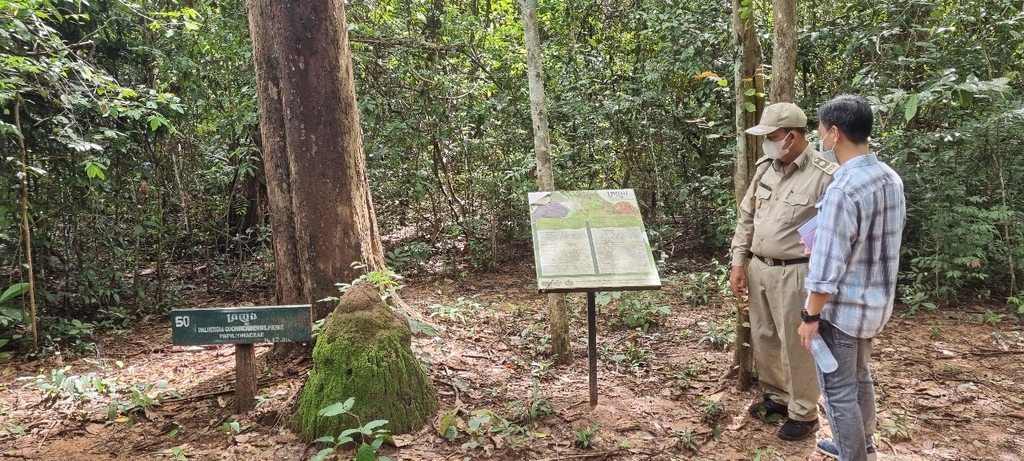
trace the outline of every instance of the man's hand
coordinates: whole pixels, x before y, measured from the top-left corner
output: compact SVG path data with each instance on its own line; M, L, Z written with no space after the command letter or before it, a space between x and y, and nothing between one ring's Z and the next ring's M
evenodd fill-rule
M832 295L827 293L809 291L807 300L805 306L807 313L811 315L820 315L826 304L830 299ZM810 340L814 335L818 333L819 322L812 322L810 323L802 322L798 329L798 333L801 339L802 345L810 351Z
M737 298L742 300L748 294L748 284L746 268L743 266L734 266L731 268L730 279L730 287L732 291Z
M802 345L808 350L810 350L810 342L812 337L816 334L818 334L819 322L815 321L816 322L801 322L798 331L799 337L800 335Z
M803 252L805 257L810 257L811 253L811 249L810 248L806 246L806 244L802 238L798 241L800 245L804 246Z

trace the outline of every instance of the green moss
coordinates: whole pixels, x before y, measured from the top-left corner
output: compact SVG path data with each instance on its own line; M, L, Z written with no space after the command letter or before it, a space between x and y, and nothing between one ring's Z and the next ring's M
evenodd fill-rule
M438 405L436 395L429 377L421 369L418 361L411 351L411 332L406 322L396 317L373 291L373 299L366 299L365 289L353 294L354 286L343 298L331 319L325 325L313 350L314 367L300 394L294 420L298 432L308 439L314 439L323 435L336 435L343 430L378 419L388 420L387 429L394 433L407 433L418 429L437 412ZM356 398L352 412L359 416L359 422L345 415L328 418L319 417L316 412L329 405L347 400L350 396Z

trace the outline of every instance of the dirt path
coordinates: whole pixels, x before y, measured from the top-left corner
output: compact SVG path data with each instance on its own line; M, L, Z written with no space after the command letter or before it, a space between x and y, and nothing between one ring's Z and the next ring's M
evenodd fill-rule
M666 279L664 291L645 300L634 293L626 304L670 307L671 314L645 331L623 326L621 298L603 306L598 318L599 406L589 407L584 297L571 296L574 360L570 366L554 367L546 360L546 300L534 292L532 268L525 266L504 272L477 274L465 279L416 280L402 292L404 300L440 327L437 337L418 336L414 346L428 366L445 413L456 416L455 436L450 441L438 434L439 418L416 434L397 437L400 447L382 450L390 458L407 460L518 459L659 460L686 459L729 460L822 460L813 450L814 441L784 442L773 436L778 427L749 418L744 408L759 396L755 391L740 393L718 379L729 366L731 354L713 347L728 335L729 307L692 306L684 300L706 304L687 279ZM79 460L121 459L256 460L307 460L320 448L300 443L287 428L286 416L308 364L292 362L283 370L263 369L258 410L243 416L231 415L232 347L171 347L168 324L139 325L126 339L105 338L94 356L64 362L0 363L0 459ZM1024 342L1020 324L1006 318L997 323L984 309L962 313L923 312L906 319L897 314L877 341L873 361L880 414L881 460L1022 460L1024 451ZM50 371L67 367L64 391L47 398L41 389L59 382ZM108 420L109 404L120 404L121 416ZM163 391L165 404L153 407L146 402ZM258 346L262 355L270 346Z

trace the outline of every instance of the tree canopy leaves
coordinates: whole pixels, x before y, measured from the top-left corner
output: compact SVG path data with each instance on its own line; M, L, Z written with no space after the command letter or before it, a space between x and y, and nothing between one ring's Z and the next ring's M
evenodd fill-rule
M0 0L0 146L0 262L7 287L24 281L17 184L22 165L16 153L19 136L26 141L33 243L44 315L114 318L121 312L160 313L188 290L268 285L269 242L249 34L243 1L160 2L49 0ZM1024 69L1024 14L1019 3L1006 0L940 1L799 2L796 101L814 119L814 107L845 91L867 97L877 109L873 148L899 171L907 184L909 216L900 292L903 301L918 307L976 296L1001 303L1017 294L1024 256L1022 145ZM370 181L390 263L402 271L487 269L529 253L524 194L535 186L522 28L516 2L505 0L352 0L348 10ZM556 186L562 189L632 188L637 191L655 250L672 260L698 250L723 255L733 224L733 102L728 80L733 68L729 5L717 2L579 0L540 2L539 11ZM771 14L755 14L761 31L770 30ZM766 63L771 63L769 34L761 34ZM768 12L769 3L755 0L744 7ZM21 103L22 127L14 125L15 100Z

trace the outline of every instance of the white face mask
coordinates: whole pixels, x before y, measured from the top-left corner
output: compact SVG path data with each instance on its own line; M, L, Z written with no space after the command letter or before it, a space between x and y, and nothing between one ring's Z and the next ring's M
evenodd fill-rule
M782 140L776 141L772 141L766 138L763 140L762 145L763 150L766 156L773 159L778 159L788 154L789 148L783 149L784 144L792 132L789 132Z
M824 142L828 135L832 133L831 127L827 133L819 140L819 151L826 160L833 163L838 163L838 160L835 154L834 148L837 141L834 143L832 149L826 150L824 146Z

